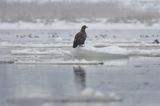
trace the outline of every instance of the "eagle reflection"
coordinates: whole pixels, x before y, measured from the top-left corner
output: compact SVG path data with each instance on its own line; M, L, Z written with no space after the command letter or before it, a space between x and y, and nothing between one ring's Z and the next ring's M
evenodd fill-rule
M82 67L78 66L79 67L73 67L74 74L74 78L75 84L77 88L77 89L81 91L85 89L86 85L86 75L85 71Z

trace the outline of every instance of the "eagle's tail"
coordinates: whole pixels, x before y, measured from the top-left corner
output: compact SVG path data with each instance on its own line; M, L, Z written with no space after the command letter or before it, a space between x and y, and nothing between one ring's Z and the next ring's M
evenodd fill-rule
M78 42L74 41L73 44L73 48L76 48L78 46Z

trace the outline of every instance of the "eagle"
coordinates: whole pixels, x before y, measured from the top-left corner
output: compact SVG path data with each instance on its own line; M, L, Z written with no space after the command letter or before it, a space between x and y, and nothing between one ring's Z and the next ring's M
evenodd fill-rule
M86 28L89 28L85 25L84 24L81 28L80 32L78 32L75 36L73 44L73 48L76 48L78 46L82 46L84 44L87 37L87 35L85 31Z

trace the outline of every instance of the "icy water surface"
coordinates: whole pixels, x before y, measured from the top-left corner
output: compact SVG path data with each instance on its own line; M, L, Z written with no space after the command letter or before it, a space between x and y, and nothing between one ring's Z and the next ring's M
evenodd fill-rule
M151 57L160 57L160 45L151 43L156 39L159 39L160 35L159 30L152 30L154 29L148 30L142 29L140 30L87 30L88 36L85 47L73 49L72 46L74 35L79 30L1 30L0 33L0 56L1 54L0 61L1 63L8 62L34 64L32 63L53 64L60 65L85 64L91 65L96 64L106 64L110 60L120 59L125 61L132 57L140 56Z
M88 36L85 46L74 49L73 50L72 45L74 34L78 31L74 30L5 30L0 30L0 102L0 106L159 106L160 92L159 78L160 72L160 44L152 44L154 39L159 39L159 30L88 30Z
M160 68L159 58L136 58L138 59L133 59L129 61L126 65L120 66L114 66L110 65L106 66L64 66L42 65L31 65L25 64L21 65L11 64L0 64L0 93L1 91L0 102L1 106L91 106L89 105L96 106L155 106L159 106L160 102L159 100L160 94L159 76L160 74L159 68Z

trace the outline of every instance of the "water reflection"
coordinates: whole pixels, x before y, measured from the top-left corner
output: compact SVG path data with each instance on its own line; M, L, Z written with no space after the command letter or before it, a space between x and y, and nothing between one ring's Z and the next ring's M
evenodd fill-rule
M21 65L18 67L12 67L7 70L7 81L8 81L7 85L8 91L4 91L8 93L7 98L5 99L7 103L7 106L86 106L90 105L95 106L103 106L103 103L106 103L106 100L102 98L98 99L93 96L88 96L88 91L90 94L90 90L87 89L86 84L86 78L87 78L86 74L86 70L84 70L84 68L80 66L74 67L65 68L65 72L63 68L58 68L50 66L38 66L40 67L34 66L25 66ZM96 92L93 88L93 93L96 94L97 90ZM12 70L13 68L17 70Z
M73 67L74 77L75 84L78 91L80 92L86 88L86 73L84 69L85 68L83 68L80 66L76 67Z

